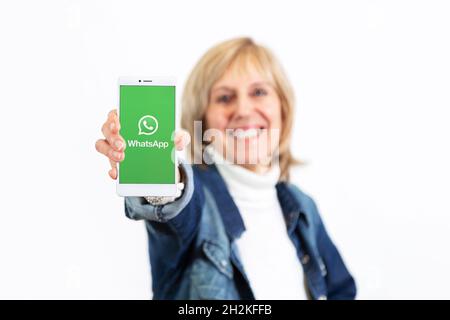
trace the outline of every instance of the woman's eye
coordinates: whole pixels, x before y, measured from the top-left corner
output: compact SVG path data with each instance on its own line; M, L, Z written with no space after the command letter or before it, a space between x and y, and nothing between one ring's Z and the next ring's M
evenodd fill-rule
M217 102L222 103L227 103L231 101L231 96L227 95L221 95L223 96L219 96L217 100Z
M255 96L263 96L267 95L267 94L266 90L262 89L259 89L259 88L255 90L254 93Z

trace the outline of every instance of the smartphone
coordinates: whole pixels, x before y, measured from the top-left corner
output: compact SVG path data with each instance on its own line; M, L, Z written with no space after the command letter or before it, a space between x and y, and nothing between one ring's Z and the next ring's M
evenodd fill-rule
M119 77L119 107L120 133L126 144L124 160L119 163L117 185L117 195L122 196L175 196L177 192L176 179L176 155L173 138L175 128L176 102L176 87L174 78L150 77Z

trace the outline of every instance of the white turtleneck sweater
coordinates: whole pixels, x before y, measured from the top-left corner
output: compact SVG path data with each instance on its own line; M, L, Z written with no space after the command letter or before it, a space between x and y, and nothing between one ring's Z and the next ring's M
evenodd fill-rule
M307 299L303 281L303 269L297 256L295 247L288 236L287 229L277 195L275 186L279 179L280 169L278 165L273 165L269 171L263 174L257 174L237 165L226 162L222 156L210 147L208 150L227 186L229 191L241 214L246 229L236 243L243 266L253 292L256 299Z

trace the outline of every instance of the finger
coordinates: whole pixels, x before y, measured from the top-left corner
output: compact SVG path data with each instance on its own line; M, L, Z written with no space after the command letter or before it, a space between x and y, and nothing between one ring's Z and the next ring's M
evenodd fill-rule
M115 133L112 131L110 127L111 123L114 123L112 119L104 123L101 130L104 136L110 145L112 147L117 151L123 151L125 148L125 144L123 138L117 132Z
M190 136L188 132L183 130L179 131L175 134L175 139L174 139L176 150L181 151L190 143Z
M108 173L111 178L115 180L116 178L117 180L117 162L110 159L109 161L110 161L111 168Z
M123 160L125 155L123 151L117 151L112 148L108 142L104 139L99 139L98 141L97 139L95 146L97 151L102 154L106 156L111 160L119 162Z
M116 173L115 169L110 169L108 172L108 173L111 179L112 178L114 180L118 179L117 178L117 171Z
M114 134L116 134L119 132L120 128L120 123L116 108L114 109L108 113L108 117L107 121L108 125L108 129Z
M117 113L117 109L113 109L108 113L107 120L104 126L106 130L108 130L114 134L116 134L119 132L120 128L120 123L119 118Z
M117 109L112 109L108 114L108 119L114 115L117 115Z
M174 143L175 141L175 147L177 151L182 151L184 148L183 138L182 136L178 136L177 138L176 136Z

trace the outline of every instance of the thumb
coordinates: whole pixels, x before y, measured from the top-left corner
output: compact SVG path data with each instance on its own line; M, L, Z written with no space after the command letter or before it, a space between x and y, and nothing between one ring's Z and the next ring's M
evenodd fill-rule
M175 134L174 143L175 141L175 146L177 151L183 151L190 142L191 141L190 136L190 134L185 130L184 129L177 131Z

